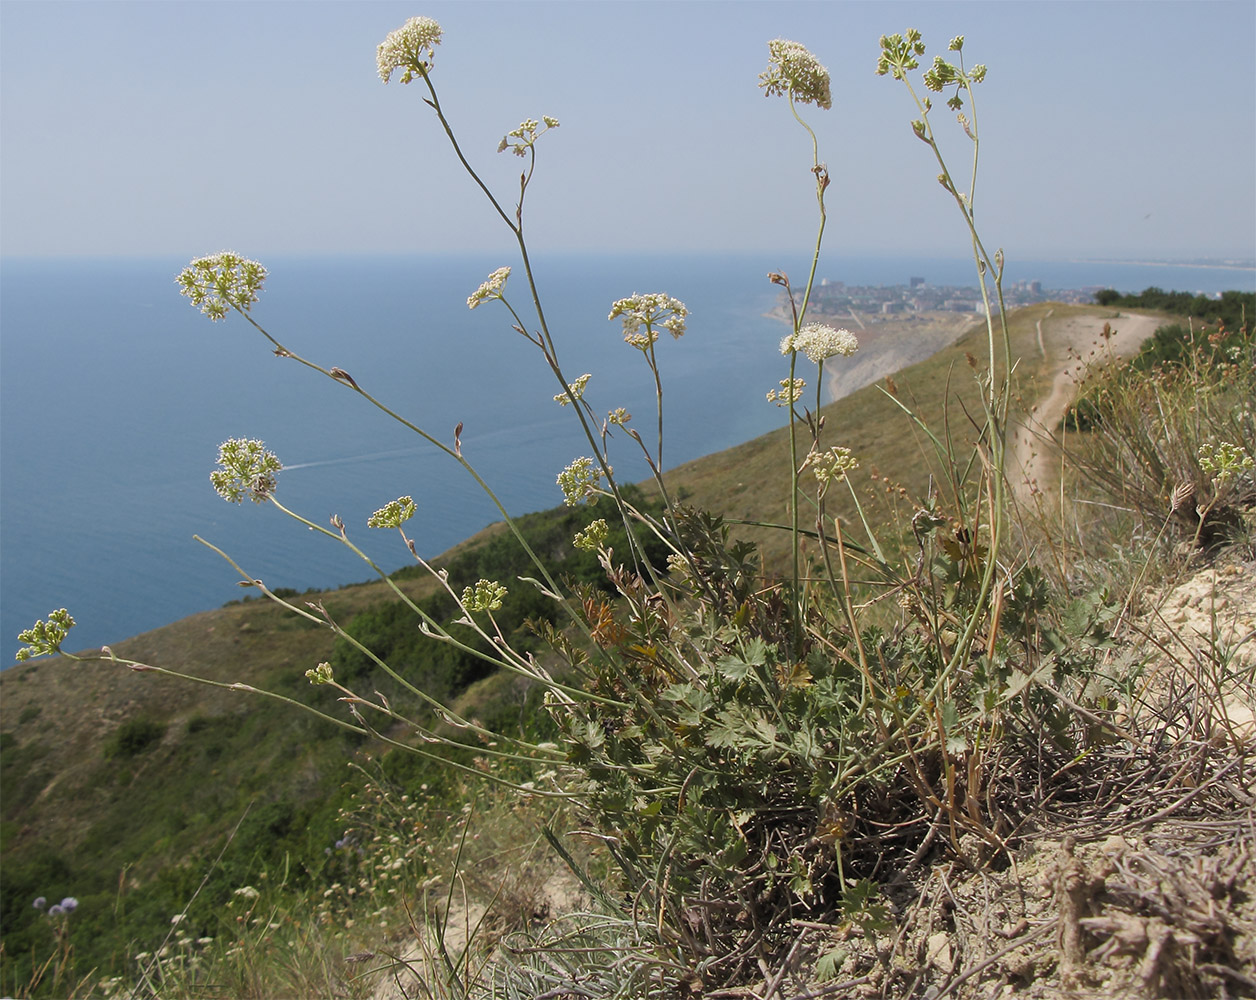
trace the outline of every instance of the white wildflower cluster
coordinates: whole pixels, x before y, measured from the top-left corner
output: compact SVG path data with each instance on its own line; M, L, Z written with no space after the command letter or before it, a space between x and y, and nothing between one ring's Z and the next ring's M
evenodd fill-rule
M631 419L631 414L623 407L617 407L616 409L608 412L607 420L611 425L620 426L626 425Z
M366 521L369 528L398 528L415 514L417 507L411 496L402 496L374 512Z
M323 685L333 683L334 679L332 669L329 662L324 661L319 663L316 668L309 669L305 671L305 675L313 685Z
M549 130L560 126L558 119L548 116L543 116L541 124L534 119L526 119L516 128L503 137L497 149L499 153L509 149L516 155L523 156L531 149L539 137Z
M830 484L844 480L848 473L858 467L858 462L851 453L850 449L843 447L833 447L822 453L814 453L807 459L807 464L811 466L817 480L822 487L827 488Z
M484 301L495 299L501 299L506 282L511 272L511 268L507 266L495 270L467 299L468 308L473 310Z
M769 391L766 395L767 400L774 403L778 406L787 406L791 405L799 400L806 385L805 379L784 379L779 381L780 389Z
M609 533L609 527L605 519L597 519L575 535L573 541L575 547L584 551L594 552L603 545Z
M850 356L859 348L857 338L849 331L843 328L838 329L818 323L804 325L796 334L790 334L782 340L780 347L783 356L801 350L812 362L819 363L828 358L837 355Z
M257 299L267 274L266 268L258 262L245 258L231 251L223 251L215 254L195 259L175 278L181 293L213 321L225 318L229 307L246 313Z
M210 478L215 491L228 502L239 503L247 496L256 503L265 502L276 489L278 472L282 470L282 465L273 453L265 449L262 441L246 439L229 439L219 447L218 462L220 468L211 473Z
M465 587L462 595L461 603L468 612L482 612L499 610L507 593L507 588L503 585L494 581L481 579L472 587Z
M608 320L622 317L623 330L625 342L643 351L647 349L658 340L658 327L667 330L677 340L685 333L688 310L682 301L663 293L634 294L614 302ZM646 332L640 332L643 326Z
M36 656L50 655L60 651L60 646L71 628L75 625L75 621L65 608L51 611L46 622L38 619L34 626L19 633L18 641L26 644L16 654L17 661L24 661Z
M829 72L806 47L799 43L782 39L776 39L769 42L770 61L768 69L760 75L760 87L765 90L765 96L784 95L803 103L813 103L826 110L831 108L831 88Z
M586 386L591 377L591 373L585 373L578 378L572 383L567 384L570 392L570 397L578 401L582 399L583 393ZM554 400L564 407L568 405L570 401L569 397L567 393L560 393L553 396Z
M1201 468L1219 483L1224 483L1239 473L1252 469L1256 462L1241 445L1237 445L1227 442L1222 442L1214 447L1211 443L1201 444L1198 450L1198 456Z
M377 69L382 80L387 85L394 70L402 70L401 82L408 85L417 73L424 77L430 69L434 58L434 48L441 43L442 30L438 22L428 17L416 17L410 19L400 28L389 33L377 49Z
M582 457L576 459L559 473L557 481L564 495L564 503L568 506L576 506L585 501L595 504L602 473L597 467L593 458Z

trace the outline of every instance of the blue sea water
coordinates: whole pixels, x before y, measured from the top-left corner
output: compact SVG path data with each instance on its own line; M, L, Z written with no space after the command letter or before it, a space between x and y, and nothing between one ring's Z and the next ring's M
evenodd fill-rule
M342 387L272 352L263 338L238 316L213 324L179 296L172 280L186 259L38 261L9 258L0 265L0 664L11 663L18 631L64 605L80 622L66 646L76 649L114 642L242 596L234 569L191 537L196 533L233 555L245 571L274 587L327 587L369 578L371 572L346 549L284 517L268 505L228 505L208 485L219 443L227 437L261 437L285 464L277 495L288 506L320 524L339 513L357 542L388 571L410 561L396 534L365 529L367 515L400 494L414 495L420 514L408 525L422 555L436 555L499 517L491 503L456 464ZM463 451L513 515L560 503L555 476L572 458L590 451L572 417L551 400L559 388L534 347L513 331L500 303L468 311L466 296L503 260L482 256L267 259L271 275L252 315L294 353L348 371L363 388L445 442L461 421ZM612 301L635 291L663 290L684 300L691 310L687 336L657 346L664 375L666 434L663 460L668 467L736 444L778 426L782 415L763 396L783 374L777 347L783 328L765 316L777 300L765 272L784 267L801 283L806 263L754 254L714 256L554 256L536 264L546 312L568 377L594 372L586 396L598 412L625 405L648 442L654 419L654 386L641 359L606 318ZM1038 279L1049 289L1104 285L1131 291L1150 286L1208 292L1256 286L1253 271L1105 263L1035 261L1009 265L1006 281ZM828 257L819 275L851 284L899 284L916 274L935 284L973 284L971 261ZM648 473L621 437L616 470L631 481ZM507 290L526 319L526 286L518 269Z

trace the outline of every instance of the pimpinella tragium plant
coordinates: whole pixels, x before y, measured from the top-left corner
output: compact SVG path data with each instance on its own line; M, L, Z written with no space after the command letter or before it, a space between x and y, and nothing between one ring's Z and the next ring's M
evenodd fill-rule
M305 671L312 685L336 695L344 716L261 690L364 736L513 789L534 800L558 799L586 810L588 830L613 861L620 884L597 892L605 908L632 921L634 966L705 988L741 982L797 943L796 917L830 917L875 935L886 925L872 878L935 839L970 860L1002 850L1016 817L998 803L1001 768L1020 740L1041 747L1045 733L1065 756L1078 752L1077 738L1042 677L1061 685L1078 666L1051 651L1036 624L1044 597L1006 557L1004 455L1011 356L1002 303L1003 252L988 253L976 224L978 136L974 90L986 69L963 67L961 37L922 75L925 92L945 92L971 147L971 177L957 181L933 132L933 103L909 81L925 48L918 32L883 37L878 72L902 82L917 107L912 133L934 154L941 185L961 213L986 307L988 351L970 439L935 430L901 401L944 473L910 518L907 554L882 544L851 482L860 458L826 434L821 388L826 365L858 349L853 334L807 319L825 228L829 173L803 106L827 111L833 102L828 71L803 44L779 39L769 43L769 65L758 81L768 97L783 97L808 138L818 222L809 274L800 291L778 270L767 275L788 301L791 329L780 345L789 366L767 397L789 413L788 501L791 572L786 580L765 579L756 554L719 514L691 509L671 495L664 471L664 392L659 340L685 335L689 309L669 292L632 293L611 303L608 320L620 322L626 350L638 353L656 395L649 432L638 431L625 407L594 407L595 374L567 372L545 311L525 236L526 205L541 140L560 125L555 117L525 118L497 147L525 161L513 206L495 196L463 149L437 95L435 53L443 34L435 20L414 17L377 47L379 77L417 86L460 163L516 243L517 261L494 270L467 298L467 306L505 310L508 326L534 348L556 381L555 402L579 424L589 448L555 475L564 504L597 509L570 544L598 555L606 585L570 584L538 553L463 451L460 425L444 440L371 395L368 375L305 359L260 324L253 313L267 274L263 265L227 251L194 260L177 278L180 290L213 321L236 314L262 334L275 353L335 381L445 454L492 499L531 567L527 575L459 584L421 558L407 526L420 512L409 495L386 502L368 521L369 529L392 530L456 610L445 619L413 600L364 554L341 517L321 526L278 500L281 462L256 439L225 441L211 483L226 501L264 503L368 563L413 615L417 630L539 691L555 740L493 730L423 687L318 605L287 600L229 558L244 582L296 615L327 628L401 695L390 699L324 661ZM548 652L523 644L498 619L512 589L533 587L555 610L531 623ZM651 469L657 507L616 480L612 448L638 450ZM62 611L24 637L30 656L59 651L71 620ZM860 525L855 539L829 507L840 489L849 493ZM187 674L118 657L106 648L103 656L138 671ZM201 682L250 692L247 683Z

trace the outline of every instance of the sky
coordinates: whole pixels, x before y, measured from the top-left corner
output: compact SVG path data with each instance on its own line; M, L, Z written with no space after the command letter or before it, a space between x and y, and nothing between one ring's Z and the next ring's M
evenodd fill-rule
M1102 257L1145 259L1256 257L1256 84L1249 56L1256 33L1256 6L1251 0L1166 2L622 2L93 2L0 0L0 255L196 256L227 248L263 259L266 254L477 252L510 248L510 235L462 171L417 84L381 83L375 68L376 45L411 15L434 16L445 29L433 71L440 98L468 155L503 201L513 205L521 160L495 151L501 136L525 118L557 117L562 126L542 139L525 222L533 250L602 252L759 250L807 252L816 224L810 141L781 98L766 98L757 86L772 38L804 43L832 73L833 109L805 108L832 179L826 247L842 253L963 255L967 243L961 218L940 187L930 152L909 130L915 107L903 85L874 73L880 35L918 27L928 47L925 65L957 34L966 35L965 59L989 66L975 109L982 142L976 208L984 239L1023 258ZM932 118L956 173L968 168L972 148L939 99Z

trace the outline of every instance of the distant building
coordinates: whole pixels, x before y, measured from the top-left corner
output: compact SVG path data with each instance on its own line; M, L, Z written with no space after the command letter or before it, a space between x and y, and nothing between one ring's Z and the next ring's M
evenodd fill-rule
M909 278L909 284L912 289L920 287L926 284L926 279L922 277L913 276Z
M1038 280L1031 280L1028 284L1028 289L1031 294L1038 295L1042 293L1042 283Z

